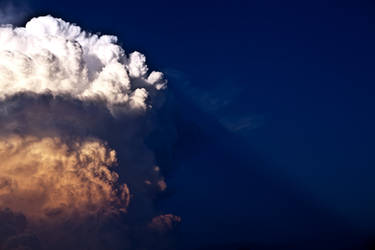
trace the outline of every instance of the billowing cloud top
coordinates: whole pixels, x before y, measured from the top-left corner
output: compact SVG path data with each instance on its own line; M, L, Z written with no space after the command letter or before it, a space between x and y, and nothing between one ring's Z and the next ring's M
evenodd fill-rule
M138 52L134 52L127 56L122 48L116 44L118 37L107 35L101 36L85 32L78 26L50 16L44 16L31 19L24 27L15 28L11 26L0 27L0 98L4 99L7 96L21 92L50 93L54 95L67 94L80 100L105 100L109 108L114 105L122 105L134 109L146 110L149 104L147 100L152 92L165 88L166 83L161 72L155 72L148 73L148 68L145 62L145 56Z

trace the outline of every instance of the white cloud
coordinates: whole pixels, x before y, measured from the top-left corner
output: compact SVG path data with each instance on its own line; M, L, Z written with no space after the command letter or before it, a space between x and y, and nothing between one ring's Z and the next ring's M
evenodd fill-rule
M37 93L68 94L75 98L82 100L102 99L106 101L109 108L115 105L121 105L133 109L146 109L153 102L151 93L165 88L166 82L161 72L154 72L148 73L145 56L138 52L133 52L127 57L123 48L116 44L118 37L106 35L99 36L85 32L78 26L50 16L42 16L30 20L25 27L14 28L10 26L0 27L0 98L26 91ZM145 103L148 98L152 98L150 102Z

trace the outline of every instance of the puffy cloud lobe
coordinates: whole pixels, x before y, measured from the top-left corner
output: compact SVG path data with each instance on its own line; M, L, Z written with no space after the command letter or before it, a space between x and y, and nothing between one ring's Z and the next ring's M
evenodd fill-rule
M116 163L116 156L114 151L107 148L105 144L95 139L78 140L68 144L59 138L44 138L40 139L32 136L9 136L0 140L0 207L7 207L14 211L23 213L31 220L54 220L62 217L66 219L73 216L77 219L84 218L94 214L105 214L125 211L129 203L129 190L125 184L119 186L117 174L109 168Z
M133 52L127 57L124 50L116 44L117 40L116 36L90 34L84 31L78 26L50 16L45 16L31 19L24 27L14 28L10 26L0 27L0 98L26 91L37 93L44 93L49 92L55 95L68 94L80 100L95 99L105 100L110 108L117 104L133 109L145 110L148 106L146 100L151 98L152 93L165 88L166 83L161 72L153 72L149 74L145 56L138 52Z
M156 217L153 218L151 223L148 225L150 229L156 231L154 232L163 233L167 233L171 231L181 222L181 218L172 214L166 214L164 215L160 215Z

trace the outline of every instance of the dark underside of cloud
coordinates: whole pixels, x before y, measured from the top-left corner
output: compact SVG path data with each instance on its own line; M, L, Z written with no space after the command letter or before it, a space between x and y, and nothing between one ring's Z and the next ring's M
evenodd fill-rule
M159 117L167 116L161 106L155 114L153 110L143 114L133 113L119 114L115 118L106 107L106 103L101 101L85 102L75 100L68 96L37 95L32 93L19 93L0 102L0 134L2 141L0 156L2 159L0 185L0 198L2 210L0 213L1 249L156 249L175 249L175 230L180 221L179 217L161 211L155 207L155 202L166 188L162 168L157 167L158 162L154 152L167 163L171 157L170 144L174 139L173 132L167 123L159 121ZM106 164L110 152L105 148L112 148L116 153L116 160L118 165L113 168L115 175L106 177L109 171L97 164ZM62 197L52 196L51 192L55 192ZM126 183L126 189L122 188L121 183ZM79 185L74 189L69 189L73 185ZM53 184L49 180L56 178ZM20 202L25 198L27 203ZM34 157L44 158L39 160Z

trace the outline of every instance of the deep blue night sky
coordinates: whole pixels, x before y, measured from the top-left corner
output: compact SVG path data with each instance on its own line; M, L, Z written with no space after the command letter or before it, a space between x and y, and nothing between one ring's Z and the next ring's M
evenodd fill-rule
M116 35L127 52L138 50L145 54L151 67L166 73L175 106L175 117L178 134L172 167L166 176L172 192L160 202L159 206L182 217L180 241L189 249L205 246L236 243L272 246L290 246L306 244L313 249L343 249L342 245L369 243L375 236L375 131L375 86L375 4L370 1L311 1L179 1L29 1L17 1L27 17L49 14L77 24L89 31Z

